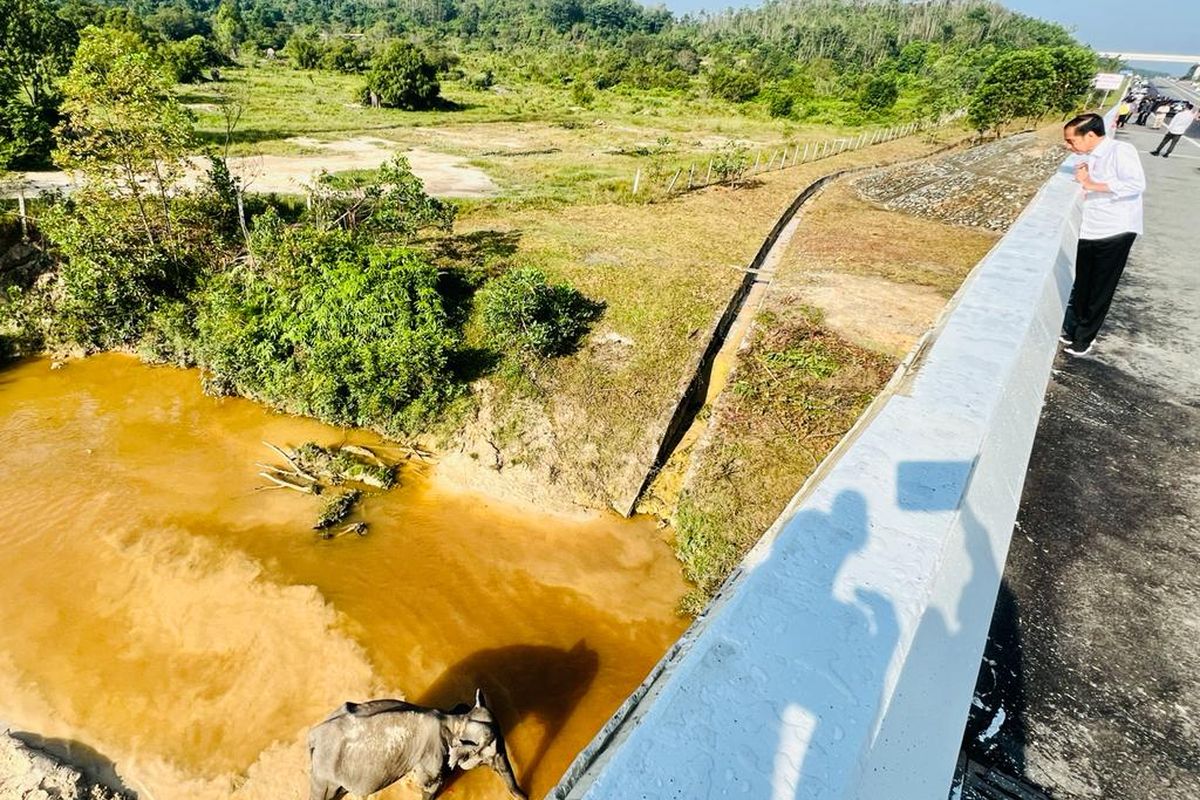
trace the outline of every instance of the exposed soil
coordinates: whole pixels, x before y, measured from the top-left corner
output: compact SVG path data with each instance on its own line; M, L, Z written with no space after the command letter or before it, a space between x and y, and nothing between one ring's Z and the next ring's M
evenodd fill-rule
M947 302L945 296L934 288L912 284L899 284L881 277L832 272L814 272L804 275L795 288L795 296L822 310L825 327L843 338L896 358L902 357L925 332Z
M303 153L295 155L270 155L231 157L228 162L231 172L242 180L247 191L258 193L300 194L305 184L321 171L336 172L377 168L398 152L403 152L416 175L424 181L426 192L439 197L468 198L487 197L498 189L485 172L468 164L462 157L420 148L403 150L393 142L374 137L362 136L344 140L325 142L305 137L296 137L287 141L304 149ZM69 189L76 184L70 174L60 171L21 173L29 193ZM194 179L202 173L207 163L197 157Z
M832 171L917 157L940 147L946 139L912 137L780 171L764 173L741 188L713 187L654 204L606 203L555 208L486 208L470 215L477 235L513 242L512 261L539 264L606 307L595 329L576 353L541 366L527 390L513 389L495 375L478 384L473 422L447 448L456 452L446 470L471 489L511 497L553 498L562 509L629 507L659 454L661 439L718 321L773 224L806 186ZM542 143L524 140L511 143L525 149Z

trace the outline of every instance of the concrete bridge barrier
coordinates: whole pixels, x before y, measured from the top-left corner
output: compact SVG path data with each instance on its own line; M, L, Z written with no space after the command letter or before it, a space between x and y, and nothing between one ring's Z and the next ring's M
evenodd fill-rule
M1073 273L1081 195L1065 164L969 277L938 322L862 420L804 487L692 627L577 759L550 797L595 800L738 797L766 799L929 800L947 796L1010 539Z

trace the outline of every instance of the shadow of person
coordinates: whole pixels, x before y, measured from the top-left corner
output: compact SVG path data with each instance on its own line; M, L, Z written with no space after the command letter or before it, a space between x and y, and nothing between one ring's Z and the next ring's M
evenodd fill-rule
M845 741L869 727L877 698L864 696L880 687L900 634L892 601L869 586L845 578L848 560L866 547L871 537L866 499L857 491L843 490L835 496L827 513L815 510L800 512L787 524L788 552L768 561L781 561L779 581L790 591L800 590L806 609L803 620L792 621L788 635L797 641L795 667L786 678L790 685L767 694L786 698L775 726L767 728L775 740L760 752L772 754L773 762L758 773L769 785L753 787L750 796L775 799L818 796L822 787L838 786L855 767Z
M90 746L74 740L58 738L48 738L34 733L22 731L11 731L9 735L31 749L44 754L58 762L69 766L79 771L88 782L100 785L128 800L136 800L139 795L125 784L118 773L114 762Z
M869 741L887 671L900 637L895 605L864 572L862 551L877 545L878 526L862 492L847 488L815 496L809 508L793 515L774 538L747 556L741 578L709 608L707 628L647 716L655 715L654 727L665 734L627 742L621 753L629 761L609 786L607 797L640 796L638 780L663 773L663 764L686 785L678 797L743 797L761 800L832 797L835 789L851 785L859 769L863 743Z
M476 688L483 689L489 705L506 734L527 718L535 718L543 728L538 746L532 755L524 755L515 766L523 782L527 783L575 707L588 690L598 671L600 656L581 639L569 650L551 646L517 645L477 651L448 668L415 702L429 706L448 708L474 696Z

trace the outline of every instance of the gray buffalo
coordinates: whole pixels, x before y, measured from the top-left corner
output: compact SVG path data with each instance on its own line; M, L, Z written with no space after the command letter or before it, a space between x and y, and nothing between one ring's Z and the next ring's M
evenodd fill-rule
M366 797L411 774L422 789L424 800L430 800L437 795L447 774L456 768L467 770L486 764L498 773L513 796L525 800L526 796L519 786L508 758L502 733L482 694L477 689L475 706L461 704L448 712L390 699L344 704L310 731L308 739L311 767L310 800L338 800L348 793Z

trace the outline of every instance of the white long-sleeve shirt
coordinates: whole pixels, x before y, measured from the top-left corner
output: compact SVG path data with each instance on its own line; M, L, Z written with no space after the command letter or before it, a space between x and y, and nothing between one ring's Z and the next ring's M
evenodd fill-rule
M1186 132L1196 117L1196 112L1192 109L1186 109L1176 113L1169 124L1167 130L1169 133L1178 135L1186 133Z
M1142 195L1146 186L1145 177L1138 153L1132 144L1106 138L1083 158L1088 165L1090 180L1107 185L1109 192L1086 191L1080 239L1101 239L1131 232L1139 235L1143 233L1143 212Z

